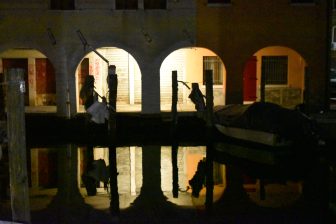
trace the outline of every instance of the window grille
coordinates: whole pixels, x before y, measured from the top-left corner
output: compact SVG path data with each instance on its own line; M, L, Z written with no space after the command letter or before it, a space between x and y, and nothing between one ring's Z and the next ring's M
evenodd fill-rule
M167 8L166 4L167 6L167 0L144 0L144 9L165 9Z
M206 80L205 79L205 71L208 70L212 70L213 74L213 84L216 85L222 85L223 83L223 64L221 60L218 56L203 56L203 84L205 85Z
M50 0L50 9L53 10L74 10L75 8L75 0Z
M122 10L123 9L138 9L138 0L116 0L116 9Z
M272 85L286 85L288 80L288 56L262 56L262 75L265 81L265 84Z

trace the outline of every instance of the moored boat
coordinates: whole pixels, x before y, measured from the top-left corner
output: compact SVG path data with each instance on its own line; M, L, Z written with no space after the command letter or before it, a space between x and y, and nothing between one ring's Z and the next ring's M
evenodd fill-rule
M214 125L219 132L228 137L248 142L260 144L273 147L277 147L290 146L294 144L319 144L321 141L319 130L315 121L297 109L290 109L282 107L279 105L271 103L256 102L248 105L238 105L238 104L223 106L216 106L214 109Z

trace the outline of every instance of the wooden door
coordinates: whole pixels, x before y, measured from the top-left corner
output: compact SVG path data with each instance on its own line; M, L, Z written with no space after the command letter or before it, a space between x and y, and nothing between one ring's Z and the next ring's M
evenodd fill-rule
M36 93L39 94L55 94L56 92L56 88L55 75L54 70L50 62L47 58L36 58L35 62L36 68Z
M256 98L257 78L257 73L256 69L257 64L257 60L256 56L252 56L248 61L245 66L244 72L243 75L243 84L244 90L243 88L244 96L244 101L256 101L257 96Z

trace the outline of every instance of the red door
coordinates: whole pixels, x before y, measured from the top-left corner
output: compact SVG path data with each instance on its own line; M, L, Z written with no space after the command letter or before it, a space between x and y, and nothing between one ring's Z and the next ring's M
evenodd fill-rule
M57 159L57 155L55 151L49 151L45 149L40 149L38 152L38 181L39 181L38 185L41 187L53 187L57 186Z
M36 74L36 94L56 94L56 86L55 75L53 67L49 60L46 58L36 58L35 60ZM48 102L47 101L45 105L52 105L52 103Z
M88 58L84 58L81 63L80 66L78 77L78 86L79 90L81 89L84 83L86 76L90 75L89 74L89 60ZM80 97L79 100L80 105L83 105L83 101Z
M29 105L29 95L28 76L28 59L24 58L13 58L9 59L2 59L4 72L6 69L15 68L19 68L24 69L25 73L24 71L25 88L26 92L25 93L25 105Z
M256 72L257 74L256 68L257 64L257 60L256 56L252 56L246 63L243 75L243 84L244 90L243 88L244 96L244 101L255 101L257 97L256 96L257 81L257 77Z

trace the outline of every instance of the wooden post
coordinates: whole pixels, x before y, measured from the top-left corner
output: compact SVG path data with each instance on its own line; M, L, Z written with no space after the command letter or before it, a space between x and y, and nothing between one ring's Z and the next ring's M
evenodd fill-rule
M109 116L108 131L109 153L110 183L111 195L110 206L110 210L112 215L120 215L119 198L118 189L117 174L118 176L117 167L116 144L116 106L117 94L118 80L116 72L115 74L116 69L115 65L110 65L108 69L108 76L107 80L109 89Z
M206 125L207 144L206 157L206 200L205 205L208 212L211 212L213 201L213 190L214 186L213 179L213 148L212 139L213 117L213 79L212 70L206 70Z
M116 72L115 74L115 69L116 69L114 65L110 65L108 71L108 75L107 79L109 91L109 125L108 123L109 138L113 137L114 138L115 138L116 132L116 104L117 96L118 78Z
M177 159L177 155L178 147L176 130L177 128L177 110L178 92L178 88L177 71L172 71L172 105L171 109L172 113L172 155L171 153L172 159L172 176L173 178L172 183L173 187L172 190L173 196L174 198L178 198L178 187L179 189L178 182L178 172Z
M173 127L176 127L177 121L177 110L178 92L178 84L177 75L177 71L172 71L172 104L171 108L172 114L172 123Z
M7 115L8 137L9 160L11 201L12 215L13 222L14 221L30 223L30 217L29 194L27 170L26 145L25 120L24 98L25 86L24 79L23 81L24 69L8 69L6 74L7 86Z

